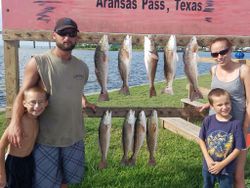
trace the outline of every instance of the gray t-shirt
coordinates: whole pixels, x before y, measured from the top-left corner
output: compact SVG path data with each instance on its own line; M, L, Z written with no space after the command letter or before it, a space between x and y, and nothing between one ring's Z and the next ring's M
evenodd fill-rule
M69 146L82 139L84 134L83 124L82 107L82 94L84 86L86 83L89 75L89 71L87 65L82 61L73 56L70 60L66 61L54 55L51 50L42 55L35 56L38 71L40 75L42 81L47 91L50 95L49 101L49 105L39 119L39 132L37 142L41 144L58 147L64 147Z

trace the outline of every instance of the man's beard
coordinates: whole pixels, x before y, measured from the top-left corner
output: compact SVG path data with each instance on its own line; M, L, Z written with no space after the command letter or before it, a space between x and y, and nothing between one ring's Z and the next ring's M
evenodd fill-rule
M60 43L56 42L56 46L60 49L64 51L71 51L75 48L76 44L74 43L75 44L71 43L73 44L66 46L65 47L63 43Z

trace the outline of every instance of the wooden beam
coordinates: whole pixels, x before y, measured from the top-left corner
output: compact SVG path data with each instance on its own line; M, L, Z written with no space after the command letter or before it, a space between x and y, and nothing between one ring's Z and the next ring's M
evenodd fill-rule
M84 115L88 117L102 117L105 112L105 111L109 110L112 111L112 117L126 117L126 115L130 109L135 111L136 116L138 116L139 112L143 110L144 110L145 113L147 117L151 115L152 111L152 110L156 110L158 114L158 117L181 117L186 118L191 116L194 117L201 117L201 114L193 108L185 108L165 107L97 107L95 112L88 108L83 111Z
M53 41L52 35L52 31L47 31L41 30L37 31L27 30L4 30L3 33L3 40L7 40L40 41ZM112 44L116 44L121 43L127 33L88 33L84 32L86 33L81 32L79 35L79 42L86 43L98 43L103 34L108 34L109 38L109 43ZM250 46L250 36L225 36L228 37L235 46L239 47L243 47ZM212 40L219 36L211 35L198 35L197 38L199 45L205 47L205 46L209 46L211 41ZM156 43L161 46L165 46L170 36L169 34L158 34L160 35L155 35L154 34ZM176 35L177 41L177 45L180 46L186 46L190 39L192 35ZM128 33L129 34L133 35L133 44L143 44L144 38L143 38L145 34L137 34Z
M8 119L11 115L11 108L13 104L13 102L19 90L19 74L18 51L19 41L4 41L4 55L5 71L5 75L6 95L6 116Z

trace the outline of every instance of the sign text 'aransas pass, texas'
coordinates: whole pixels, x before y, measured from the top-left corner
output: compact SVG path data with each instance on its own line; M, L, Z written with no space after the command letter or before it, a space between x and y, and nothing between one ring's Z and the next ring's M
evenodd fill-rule
M120 33L155 34L174 34L197 35L224 35L249 36L250 30L249 24L250 16L250 11L249 0L158 0L27 0L20 2L20 0L2 0L3 30L28 30L32 31L41 30L52 30L56 20L61 17L72 17L78 24L81 32L97 32Z

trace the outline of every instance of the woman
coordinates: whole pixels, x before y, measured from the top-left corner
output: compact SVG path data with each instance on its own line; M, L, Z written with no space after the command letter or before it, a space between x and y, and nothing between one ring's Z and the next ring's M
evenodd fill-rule
M211 68L211 77L212 75L211 89L216 88L221 88L226 90L230 93L231 97L232 105L232 114L233 118L241 120L243 128L245 139L247 138L247 135L250 131L249 125L250 123L250 67L244 64L233 62L231 58L232 48L232 43L226 38L222 37L220 38L216 38L212 43L210 47L211 52L211 56L213 57L217 64ZM237 164L235 174L235 181L234 183L236 188L245 188L244 172L244 168L246 161L247 153L247 149L244 149L240 154L237 160ZM201 111L207 108L209 108L209 104L205 104L200 110ZM211 109L209 114L213 113Z

